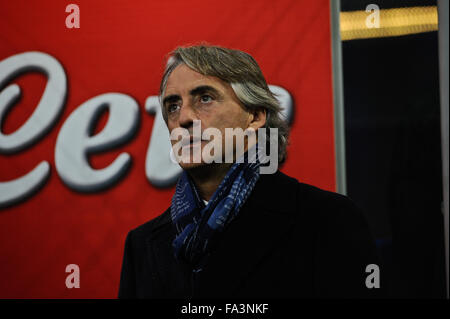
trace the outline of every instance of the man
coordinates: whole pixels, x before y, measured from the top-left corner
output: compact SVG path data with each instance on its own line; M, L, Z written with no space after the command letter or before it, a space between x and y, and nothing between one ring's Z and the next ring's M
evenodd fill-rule
M253 297L320 297L369 297L376 294L376 289L366 287L366 267L373 264L378 265L378 259L367 225L360 212L347 197L319 189L302 183L277 171L273 174L262 174L264 152L260 152L260 148L278 149L277 160L281 163L285 160L288 131L286 123L280 115L280 106L271 92L257 63L250 55L240 51L211 46L178 47L169 58L161 84L160 93L163 116L171 133L179 129L187 131L187 137L182 140L171 137L173 146L182 144L178 151L190 151L183 157L173 148L183 172L178 182L170 207L163 214L130 232L126 239L119 293L119 298ZM238 139L228 148L227 128L240 129L244 142L244 153L238 151ZM209 129L215 129L217 134L212 142L203 135L193 136L199 122L203 133ZM245 132L259 132L266 129L264 134L258 134L256 144ZM277 139L270 138L269 129L277 129ZM209 142L221 147L205 152ZM194 154L202 154L200 161L193 161ZM231 151L232 162L223 161ZM216 161L206 160L209 153Z

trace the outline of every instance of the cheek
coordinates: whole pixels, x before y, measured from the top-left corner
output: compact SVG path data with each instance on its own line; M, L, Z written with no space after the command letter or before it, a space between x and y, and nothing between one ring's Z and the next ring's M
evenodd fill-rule
M202 130L211 127L219 129L222 134L223 138L225 133L225 128L242 128L244 131L247 127L247 117L248 113L243 110L239 105L232 103L230 104L221 104L211 108L204 112L203 111L200 117L202 125Z
M169 134L175 129L180 126L178 124L178 123L173 120L171 120L169 119L166 123L169 133Z
M246 117L244 113L240 108L239 106L233 106L235 107L231 107L227 108L224 112L221 112L215 116L214 121L217 125L216 127L220 129L229 128L235 128L239 127L244 128L244 127L246 123Z

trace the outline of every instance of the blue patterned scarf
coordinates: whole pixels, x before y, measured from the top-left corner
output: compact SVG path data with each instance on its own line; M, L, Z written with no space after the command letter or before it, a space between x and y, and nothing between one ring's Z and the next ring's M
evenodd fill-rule
M174 253L177 259L183 259L195 267L198 272L203 266L205 258L218 234L234 219L252 191L259 177L259 169L260 163L257 157L249 160L246 153L235 163L231 167L206 206L198 195L196 188L188 174L184 170L178 182L171 206L171 217L177 231L177 235L173 242Z

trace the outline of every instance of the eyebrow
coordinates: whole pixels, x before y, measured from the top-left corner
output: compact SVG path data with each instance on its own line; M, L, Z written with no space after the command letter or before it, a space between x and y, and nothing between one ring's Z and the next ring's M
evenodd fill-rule
M180 100L181 100L181 96L180 96L176 94L171 94L173 95L166 96L163 100L163 105L164 107L167 103L171 102L174 102Z
M211 86L207 85L202 85L190 90L189 95L194 96L199 95L206 92L210 92L220 97L222 96L219 91L215 88ZM181 96L177 94L173 94L166 96L163 100L163 105L165 106L167 102L168 103L177 101L181 100Z
M221 96L220 92L215 88L211 86L207 85L203 85L195 88L190 91L190 95L194 96L197 95L201 94L205 92L210 92L216 95L217 95Z

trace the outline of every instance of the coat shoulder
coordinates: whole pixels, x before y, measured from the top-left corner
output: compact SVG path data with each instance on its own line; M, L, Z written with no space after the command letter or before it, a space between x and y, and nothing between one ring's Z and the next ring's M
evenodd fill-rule
M361 228L368 229L367 221L363 212L348 196L320 188L306 183L300 182L296 179L286 175L281 172L272 177L270 184L277 195L276 198L280 198L285 203L278 203L279 208L286 207L290 212L295 207L294 211L296 216L302 221L302 223L306 222L311 225L316 225L316 228L324 231L327 227L334 229L333 225L342 225L342 231L349 228Z
M169 223L171 219L170 214L170 208L167 208L162 214L146 222L131 230L130 233L134 237L144 238L145 237L149 237L153 234L158 230Z
M340 194L332 191L325 190L315 186L308 184L299 182L298 189L298 194L299 196L305 204L316 205L316 207L325 209L330 208L355 208L355 204L350 198L345 195Z
M301 207L307 207L316 208L313 210L320 210L327 211L338 208L343 209L356 209L356 206L350 198L344 195L317 187L306 183L300 182L296 179L281 172L279 172L269 179L270 188L280 194L286 194L288 189L292 189L291 196L295 196L295 199Z

